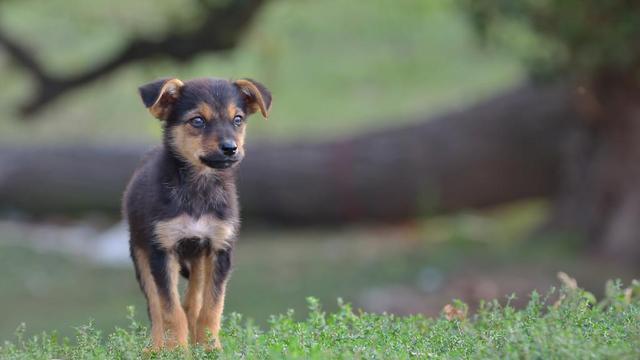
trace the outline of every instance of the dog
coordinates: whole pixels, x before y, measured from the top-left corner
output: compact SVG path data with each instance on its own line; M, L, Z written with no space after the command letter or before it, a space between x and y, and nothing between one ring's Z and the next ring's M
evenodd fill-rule
M151 325L152 351L162 348L187 347L189 342L213 348L221 348L218 335L235 240L239 225L239 212L235 181L235 171L245 154L244 146L247 117L259 111L266 120L271 107L271 94L265 86L253 79L228 80L213 78L201 78L183 82L175 77L158 80L139 87L140 96L147 110L162 123L163 144L149 153L134 173L125 191L123 199L123 215L128 222L130 235L130 250L138 282L146 298ZM189 279L182 304L178 287L179 274Z

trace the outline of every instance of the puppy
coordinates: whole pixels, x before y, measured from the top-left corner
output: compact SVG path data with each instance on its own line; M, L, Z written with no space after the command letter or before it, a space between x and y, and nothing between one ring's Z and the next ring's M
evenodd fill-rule
M218 335L235 238L239 225L239 212L234 175L236 167L244 157L244 144L247 116L259 111L265 119L271 107L271 94L262 84L249 78L233 81L211 78L196 79L185 82L172 78L159 80L140 87L139 92L144 104L152 115L161 121L163 132L163 144L148 154L141 165L135 172L124 194L123 213L129 223L130 237L130 249L137 279L146 298L151 325L152 349L166 347L187 346L190 333L191 342L220 349ZM189 280L182 305L178 288L179 273Z

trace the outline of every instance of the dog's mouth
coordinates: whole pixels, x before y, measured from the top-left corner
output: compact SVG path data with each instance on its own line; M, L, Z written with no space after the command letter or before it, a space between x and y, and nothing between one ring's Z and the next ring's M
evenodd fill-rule
M214 169L226 169L231 167L239 161L239 159L226 158L224 159L215 159L204 157L200 157L200 161L206 165L207 166Z

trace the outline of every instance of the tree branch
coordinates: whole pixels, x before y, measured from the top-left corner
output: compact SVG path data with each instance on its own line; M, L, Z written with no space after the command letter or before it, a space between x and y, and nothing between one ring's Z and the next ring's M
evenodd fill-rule
M61 77L47 72L45 68L25 46L8 36L5 32L0 30L0 46L4 47L11 58L35 77L36 90L34 95L20 107L22 116L29 116L35 114L47 105L68 92L93 81L100 77L113 72L123 66L137 61L155 58L164 57L182 61L188 60L201 53L229 50L236 46L261 6L265 3L265 0L236 0L226 2L223 6L212 6L201 3L205 12L204 19L200 25L193 29L185 32L171 32L158 40L152 40L141 38L134 38L109 60L86 71L66 77Z

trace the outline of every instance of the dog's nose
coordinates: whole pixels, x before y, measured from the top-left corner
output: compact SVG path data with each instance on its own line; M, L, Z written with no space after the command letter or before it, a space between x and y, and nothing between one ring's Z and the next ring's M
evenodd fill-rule
M237 145L235 141L225 140L220 143L220 148L223 153L228 156L235 155L237 151Z

